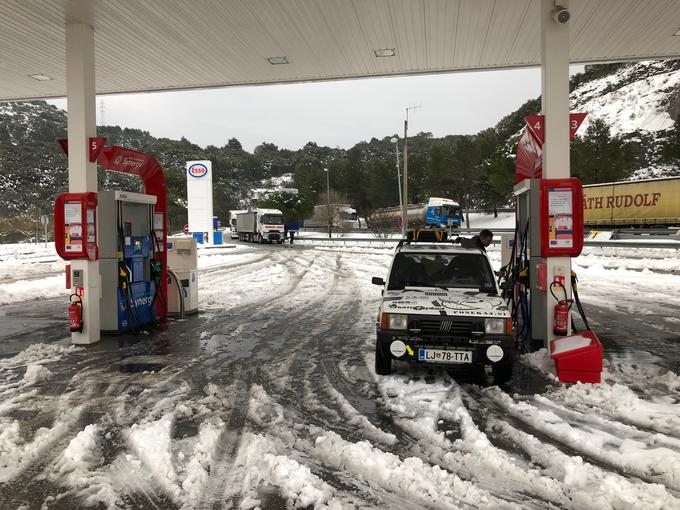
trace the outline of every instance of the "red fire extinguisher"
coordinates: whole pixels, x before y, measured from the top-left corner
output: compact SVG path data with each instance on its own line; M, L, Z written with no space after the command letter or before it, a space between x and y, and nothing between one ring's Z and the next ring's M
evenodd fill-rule
M550 292L557 302L554 307L554 316L553 333L557 336L566 336L568 333L569 315L570 309L573 303L573 300L567 298L567 293L566 289L562 283L558 281L553 281L550 285ZM557 286L561 287L564 293L564 300L559 300L553 291L553 286Z
M68 308L68 315L70 330L72 332L82 332L83 328L82 307L82 298L76 294L72 294L70 297L70 304ZM73 301L72 299L75 295L78 299L77 301Z

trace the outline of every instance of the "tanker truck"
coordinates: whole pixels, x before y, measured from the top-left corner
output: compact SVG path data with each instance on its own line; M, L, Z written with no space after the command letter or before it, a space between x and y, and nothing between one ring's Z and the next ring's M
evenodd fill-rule
M459 203L448 198L430 197L427 203L415 204L409 204L407 208L407 216L409 223L421 224L434 227L445 227L460 228L462 221L462 209ZM374 216L383 218L388 217L394 217L396 222L400 216L402 212L400 207L391 207L374 210Z

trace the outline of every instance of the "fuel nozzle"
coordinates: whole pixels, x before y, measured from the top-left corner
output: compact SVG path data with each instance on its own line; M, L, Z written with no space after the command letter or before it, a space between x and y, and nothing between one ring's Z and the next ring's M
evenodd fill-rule
M159 283L161 278L162 272L162 262L154 258L153 257L150 261L150 271L151 279L157 284Z
M126 289L127 287L128 276L126 268L124 264L119 264L119 287Z

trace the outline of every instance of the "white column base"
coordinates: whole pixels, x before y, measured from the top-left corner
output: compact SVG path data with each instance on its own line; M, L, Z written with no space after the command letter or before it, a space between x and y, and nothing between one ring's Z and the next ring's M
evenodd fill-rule
M100 340L100 297L101 292L99 266L99 261L79 260L73 260L71 263L71 270L81 270L84 277L84 287L85 291L82 297L83 308L82 312L84 325L82 332L71 332L71 340L73 344L85 345L95 343Z

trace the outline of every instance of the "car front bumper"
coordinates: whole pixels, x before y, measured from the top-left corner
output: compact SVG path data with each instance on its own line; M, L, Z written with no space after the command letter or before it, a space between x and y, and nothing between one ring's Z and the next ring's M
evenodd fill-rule
M514 353L514 337L505 335L496 335L477 338L438 335L434 336L420 335L411 335L406 332L390 331L386 332L378 331L377 336L378 347L384 355L396 360L423 363L438 363L434 361L422 361L420 355L420 349L430 349L461 352L465 351L471 353L471 361L461 362L460 364L484 365L492 363L508 361ZM497 361L490 360L488 354L491 345L499 346L503 352L503 357ZM402 342L406 348L402 355L395 356L391 347L394 342ZM448 361L446 365L457 364ZM393 349L399 353L402 349Z

